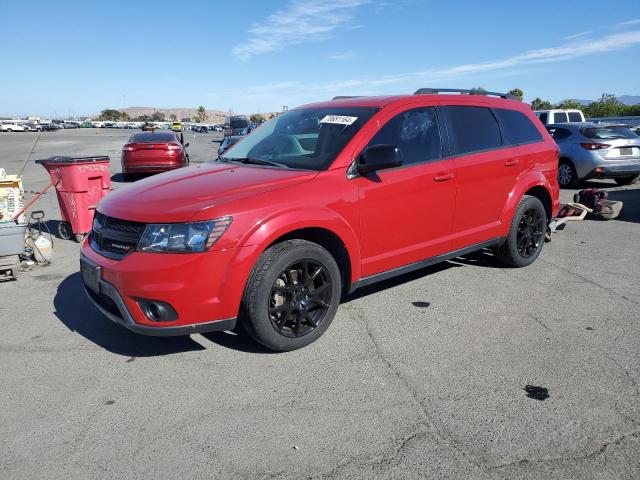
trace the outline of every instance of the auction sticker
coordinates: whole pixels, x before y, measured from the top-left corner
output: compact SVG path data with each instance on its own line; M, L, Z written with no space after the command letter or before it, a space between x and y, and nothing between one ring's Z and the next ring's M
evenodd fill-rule
M345 125L345 126L353 124L359 117L346 116L332 115L327 115L322 119L320 121L321 124L325 123L334 124Z

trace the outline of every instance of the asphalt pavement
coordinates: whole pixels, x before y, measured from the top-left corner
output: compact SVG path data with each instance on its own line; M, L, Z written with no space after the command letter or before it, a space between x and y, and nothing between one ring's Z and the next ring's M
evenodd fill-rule
M85 297L78 272L78 243L55 239L53 264L22 273L19 280L0 284L0 479L178 478L529 479L639 479L640 470L640 185L617 187L611 182L590 182L609 189L611 198L626 202L620 219L608 221L589 220L571 223L545 246L539 261L524 269L503 268L489 253L477 253L357 291L341 305L333 324L322 338L307 348L289 353L272 354L243 337L226 332L168 339L138 336L104 318ZM48 175L33 160L59 154L110 155L114 188L122 188L119 151L132 131L109 129L84 129L42 133L23 175L28 199L48 183ZM0 168L16 174L32 146L36 133L0 134ZM213 160L220 134L191 134L185 133L193 163ZM46 193L36 206L45 210L49 226L55 230L60 216L54 192ZM570 200L574 191L562 191L562 200Z

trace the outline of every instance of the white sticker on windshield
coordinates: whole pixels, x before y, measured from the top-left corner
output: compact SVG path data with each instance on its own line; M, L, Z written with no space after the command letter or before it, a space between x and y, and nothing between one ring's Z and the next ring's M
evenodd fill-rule
M322 119L320 121L321 124L326 123L343 125L347 126L353 124L359 117L346 116L332 115L327 115Z

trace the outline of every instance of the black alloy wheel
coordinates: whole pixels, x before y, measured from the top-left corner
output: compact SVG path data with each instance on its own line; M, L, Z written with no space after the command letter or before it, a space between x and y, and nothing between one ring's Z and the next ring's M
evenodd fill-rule
M539 198L529 195L524 195L516 207L510 228L503 244L498 248L496 253L499 260L507 265L519 268L527 266L534 262L540 254L544 245L544 239L547 227L547 214L544 206Z
M320 325L325 318L330 307L332 298L332 281L326 266L314 259L302 259L291 264L283 270L272 285L269 303L269 318L273 327L281 336L297 338L307 335Z
M239 314L239 326L255 340L273 351L290 351L309 345L322 336L332 323L339 305L342 292L342 279L340 270L333 255L317 243L301 239L290 239L273 245L263 252L254 266L246 284Z
M530 257L537 251L544 240L545 229L545 219L538 208L530 208L523 213L518 223L516 240L518 253L524 258Z

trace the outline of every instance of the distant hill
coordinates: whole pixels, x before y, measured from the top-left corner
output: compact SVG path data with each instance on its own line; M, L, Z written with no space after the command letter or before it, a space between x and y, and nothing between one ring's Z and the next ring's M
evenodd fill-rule
M152 116L154 112L163 112L168 120L172 114L179 120L183 118L194 118L197 113L197 108L168 108L146 107L130 107L117 110L127 113L131 118L135 118L144 115ZM214 123L224 123L226 117L229 113L218 110L206 110L207 118L207 122Z
M135 106L116 110L127 113L131 119L144 115L151 116L156 112L160 112L164 113L167 120L170 120L171 115L175 115L178 120L185 118L194 118L197 114L197 108L181 108L183 107L174 108L142 107ZM228 112L219 110L211 110L207 109L206 112L207 116L206 123L212 123L223 124L226 118L229 114ZM265 118L269 118L273 112L264 112L266 113L261 113ZM93 116L98 117L99 113ZM247 119L251 115L246 115Z
M640 96L636 95L624 95L617 98L622 103L626 105L633 105L640 104Z
M640 104L640 96L628 95L624 95L617 97L620 102L626 105L635 105ZM586 106L594 102L594 100L576 99L567 99L572 101L579 102L581 105Z
M579 103L584 106L586 106L593 102L593 100L575 99L569 99L570 101L574 101Z

